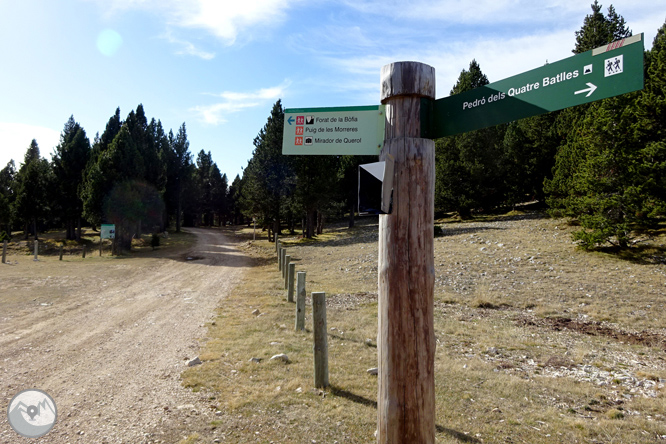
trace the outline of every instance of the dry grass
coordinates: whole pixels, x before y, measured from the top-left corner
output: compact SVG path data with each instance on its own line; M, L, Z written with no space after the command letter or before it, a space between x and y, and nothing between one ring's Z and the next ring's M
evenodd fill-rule
M661 316L666 301L665 264L622 260L607 254L578 252L569 238L570 228L560 221L519 214L492 220L444 224L444 235L435 240L436 290L435 298L437 442L446 443L522 443L565 442L569 443L652 442L666 441L665 344L658 341L666 337ZM288 303L272 245L262 237L240 245L258 264L221 308L204 344L203 365L189 369L183 375L184 385L210 394L213 407L220 410L218 420L199 429L203 442L214 436L222 442L372 442L375 428L377 379L365 372L376 365L376 305L377 246L376 219L370 218L352 230L337 225L313 242L287 236L283 241L300 271L307 271L307 292L327 291L331 389L313 390L312 333L294 331L294 304ZM269 361L272 354L287 353L290 363ZM234 235L246 242L253 230L236 229ZM311 325L309 299L306 325ZM263 359L260 363L249 362L252 357Z
M81 258L84 246L86 250L86 258L98 257L100 244L99 231L95 231L90 228L83 228L80 242L73 240L67 240L65 230L53 230L39 234L38 246L39 256L59 256L60 247L63 246L63 260ZM184 232L170 233L168 237L161 237L159 247L154 251L150 245L151 234L147 233L133 239L131 257L163 257L187 248L194 244L197 239L194 235ZM28 240L24 239L22 232L13 232L12 242L8 242L8 254L30 256L34 254L34 237L30 236ZM111 240L105 239L102 242L102 256L110 256L111 246ZM130 254L126 252L124 256L129 257Z

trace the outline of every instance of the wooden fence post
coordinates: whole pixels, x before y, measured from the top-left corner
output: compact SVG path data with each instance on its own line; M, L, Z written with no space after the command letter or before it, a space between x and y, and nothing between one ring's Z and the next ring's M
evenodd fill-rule
M59 250L59 260L62 261L63 255L63 245L60 245Z
M328 361L327 333L326 312L326 301L324 292L315 292L311 293L313 309L314 354L314 377L315 387L322 388L329 386Z
M294 302L294 284L295 266L296 264L290 262L288 268L288 274L287 297L287 301L290 302Z
M34 243L34 261L38 261L38 247L39 243L38 240L35 240Z
M435 407L434 358L435 352L434 313L434 140L422 138L420 117L423 98L435 100L435 69L427 65L414 62L399 62L383 66L381 72L381 102L386 105L385 141L379 159L384 160L389 154L394 157L393 204L392 214L379 215L378 296L378 443L413 443L430 444L435 442Z
M102 256L103 242L101 238L100 239L100 245L99 254L100 258Z
M306 291L305 287L306 281L306 272L297 272L296 297L296 313L295 330L304 330L305 326L305 305Z
M289 255L285 255L285 262L283 265L283 272L284 288L287 289L288 287L288 278L289 276L288 271L290 263L291 256Z
M280 256L279 269L281 272L284 268L284 262L286 254L286 248L282 247L281 246L280 252Z
M84 258L85 260L86 254L86 245L83 245L82 258Z
M2 261L3 264L6 263L6 255L8 243L7 239L6 238L3 242Z

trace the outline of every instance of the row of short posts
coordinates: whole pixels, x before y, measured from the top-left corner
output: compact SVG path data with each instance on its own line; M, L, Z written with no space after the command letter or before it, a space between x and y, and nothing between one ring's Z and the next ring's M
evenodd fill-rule
M325 292L312 292L313 324L314 344L313 348L314 358L314 377L315 387L322 388L329 386L327 332ZM275 247L278 259L278 268L282 273L285 290L287 290L287 302L296 302L295 317L295 331L303 331L305 327L306 271L295 272L295 263L291 262L291 256L287 254L276 234Z
M2 263L5 264L6 262L6 256L7 254L8 242L6 238L3 242L2 253ZM39 249L39 241L35 239L34 244L34 257L33 261L39 261L38 257ZM59 260L62 261L63 257L63 247L62 243L59 247ZM86 258L86 247L84 244L82 254L82 258ZM101 247L100 249L100 257L101 255Z
M3 240L2 255L2 263L4 264L6 263L6 259L8 244L8 239ZM39 241L35 239L34 244L34 261L38 261ZM59 249L59 260L62 261L63 257L63 244L60 244ZM86 245L83 245L82 252L82 258L86 258L87 249ZM102 256L103 245L100 239L99 255Z

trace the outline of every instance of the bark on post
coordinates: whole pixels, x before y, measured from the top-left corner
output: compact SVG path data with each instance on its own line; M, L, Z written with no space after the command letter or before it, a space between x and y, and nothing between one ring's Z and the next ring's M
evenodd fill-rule
M296 288L297 286L296 305L296 315L295 328L298 332L298 330L304 330L305 326L305 308L306 290L305 286L306 282L306 272L297 272L297 281Z
M434 270L434 140L421 138L420 110L422 98L435 99L435 73L433 67L415 62L399 62L383 66L381 73L381 100L386 106L385 142L379 158L383 161L390 153L395 159L392 213L379 217L379 246L378 269L379 302L378 313L378 443L435 443L435 412L434 367L435 340L433 322Z
M314 377L315 387L320 388L329 387L328 363L327 330L325 292L312 292L313 317L314 350Z

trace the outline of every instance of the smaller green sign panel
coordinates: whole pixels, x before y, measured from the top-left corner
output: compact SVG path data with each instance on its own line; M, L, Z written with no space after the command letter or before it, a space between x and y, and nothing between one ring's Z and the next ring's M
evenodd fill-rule
M322 108L286 109L284 117L283 147L282 153L286 155L379 155L384 139L385 111L383 105L370 106Z
M102 224L101 227L100 231L100 235L101 239L114 239L115 237L115 224Z
M435 100L431 116L421 116L426 123L422 130L422 137L438 138L475 130L594 101L642 89L643 85L643 60L644 54L643 33L607 45L521 74L462 93Z

